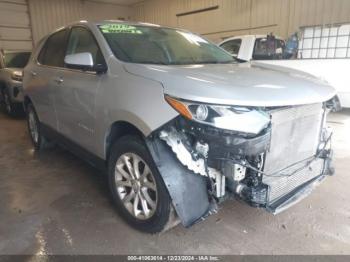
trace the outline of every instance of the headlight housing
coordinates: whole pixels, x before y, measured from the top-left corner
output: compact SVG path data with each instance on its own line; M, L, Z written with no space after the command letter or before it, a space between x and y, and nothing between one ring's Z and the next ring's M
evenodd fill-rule
M257 135L270 124L270 115L262 110L238 106L214 105L197 102L187 101L168 96L165 96L166 101L177 111L183 116L190 120L200 123L216 127L217 128L251 134Z
M13 73L12 71L11 77L12 79L18 81L22 82L23 78L23 72L21 71L14 71Z

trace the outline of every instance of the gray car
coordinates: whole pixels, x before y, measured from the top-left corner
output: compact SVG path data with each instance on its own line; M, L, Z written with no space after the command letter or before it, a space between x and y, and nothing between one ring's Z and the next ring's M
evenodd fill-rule
M22 71L28 61L31 54L29 51L6 51L0 51L0 94L5 106L5 109L8 114L13 115L19 111L23 110L22 103L23 103L22 84Z
M188 227L216 212L220 203L225 200L237 198L254 207L259 207L276 214L296 203L310 193L311 189L327 176L334 173L331 162L332 151L330 147L331 131L326 125L326 116L333 106L334 89L323 82L303 73L277 67L236 63L227 52L199 36L184 30L169 28L143 23L130 23L118 21L106 21L95 23L83 21L60 29L49 35L40 42L24 72L25 105L28 117L28 127L35 149L41 150L51 141L63 145L93 165L107 172L111 194L117 209L127 222L139 230L154 233L168 228L179 222Z

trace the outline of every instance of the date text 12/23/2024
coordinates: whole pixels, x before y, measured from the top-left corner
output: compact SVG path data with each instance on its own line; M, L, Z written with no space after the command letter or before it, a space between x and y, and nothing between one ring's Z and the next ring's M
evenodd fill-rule
M129 256L127 257L127 261L220 261L220 258L216 256L199 255L197 256L187 255L183 256L179 255L168 255L164 256L159 255L155 256Z

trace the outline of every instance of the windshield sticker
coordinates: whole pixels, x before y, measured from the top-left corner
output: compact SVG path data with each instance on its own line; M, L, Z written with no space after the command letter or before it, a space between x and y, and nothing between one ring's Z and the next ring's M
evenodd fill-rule
M104 24L106 25L101 25L100 28L103 33L120 33L137 34L142 34L142 31L133 26L121 24Z

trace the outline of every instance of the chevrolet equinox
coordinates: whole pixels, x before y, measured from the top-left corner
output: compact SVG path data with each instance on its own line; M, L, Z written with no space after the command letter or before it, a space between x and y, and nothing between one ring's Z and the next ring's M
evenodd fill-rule
M153 233L168 229L178 221L188 227L216 212L222 200L239 199L254 207L262 208L276 214L288 208L309 194L312 189L328 175L333 175L331 142L332 132L326 125L326 116L333 106L334 89L322 81L298 71L272 66L236 62L230 54L200 36L184 30L143 23L133 23L118 21L89 22L81 21L59 29L40 41L24 71L24 104L26 109L30 136L36 150L43 149L50 141L64 146L95 166L106 171L113 200L119 213L129 224L142 231Z

